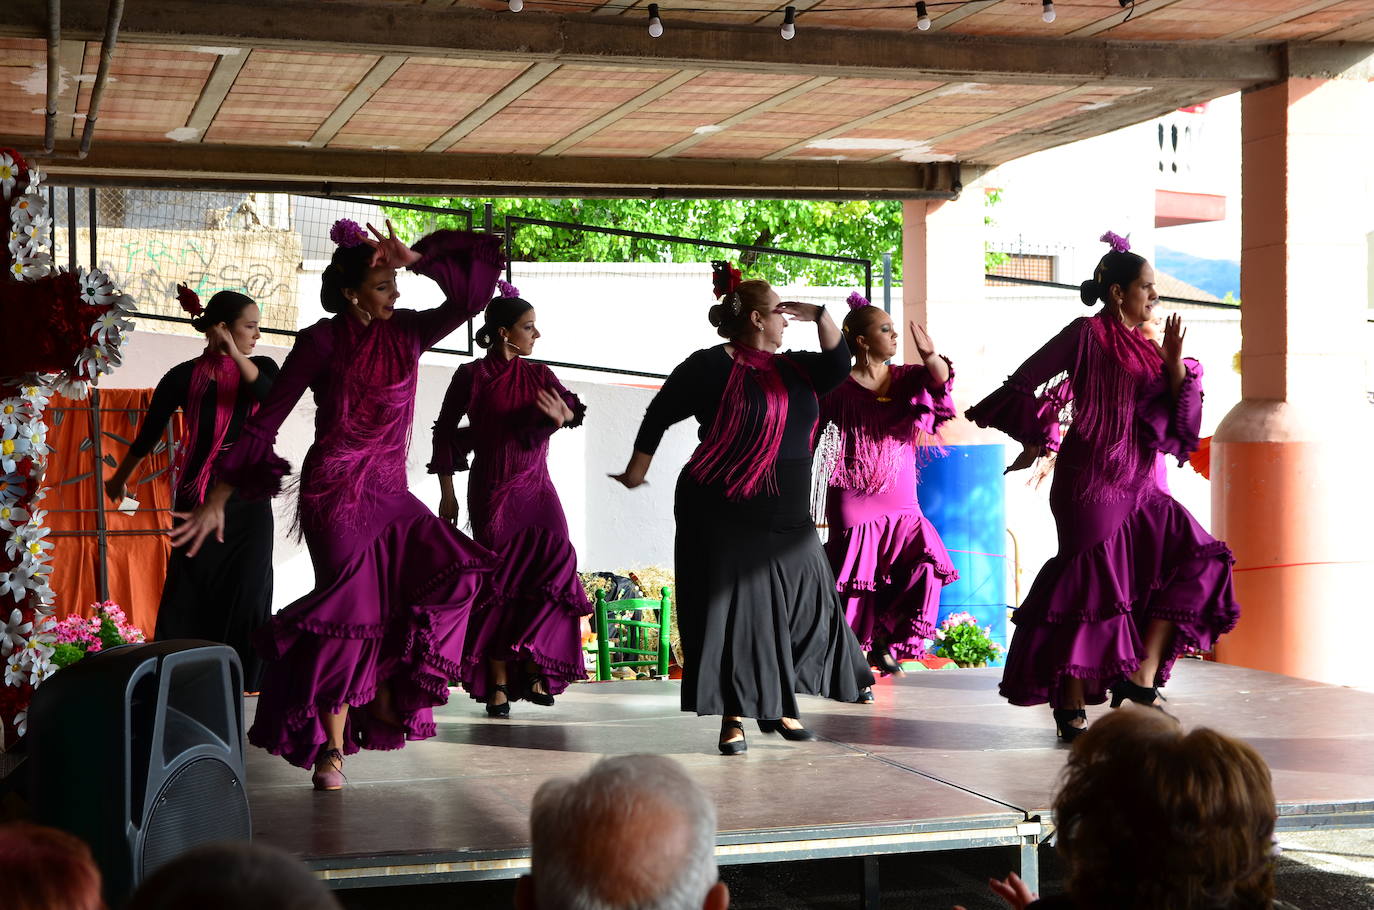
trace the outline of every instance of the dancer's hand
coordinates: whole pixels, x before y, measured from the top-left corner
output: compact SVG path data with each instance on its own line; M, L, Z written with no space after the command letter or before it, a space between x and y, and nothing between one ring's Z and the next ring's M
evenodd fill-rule
M811 304L800 302L791 301L781 303L776 311L791 317L794 321L805 322L819 322L827 312L823 306L815 304Z
M908 326L915 348L922 361L928 360L937 354L935 345L923 326L909 320Z
M560 428L573 418L573 412L567 406L561 396L551 389L546 388L539 391L536 398L536 406Z
M619 474L608 474L607 476L621 484L628 489L634 489L648 483L643 474L637 475L627 469L626 471Z
M365 241L375 249L370 265L374 268L388 268L397 269L410 265L422 258L420 254L410 249L398 238L391 222L388 218L385 223L388 230L388 236L384 237L370 222L367 227L377 239L365 238Z
M1037 445L1024 444L1022 451L1010 465L1004 470L1004 474L1028 468L1032 466L1038 458L1045 454L1045 447Z
M232 355L235 351L232 335L224 323L218 323L208 328L206 334L211 352Z
M117 504L122 502L127 494L127 490L125 480L116 474L105 480L104 485L104 490L111 501Z
M233 489L226 484L220 484L206 496L205 501L190 512L172 512L173 518L181 519L182 523L173 527L169 534L174 548L187 546L186 556L195 557L205 540L213 534L216 541L223 542L225 521L224 504Z
M441 495L438 511L439 517L451 526L457 527L459 515L459 506L455 495L450 494Z
M1187 330L1183 328L1181 316L1176 313L1169 316L1165 324L1163 340L1161 344L1162 354L1165 362L1169 364L1181 363L1184 338Z

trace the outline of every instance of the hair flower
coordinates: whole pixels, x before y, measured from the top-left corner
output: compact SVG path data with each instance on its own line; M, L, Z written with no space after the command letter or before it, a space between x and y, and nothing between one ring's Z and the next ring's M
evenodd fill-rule
M741 282L742 278L741 272L728 261L712 261L713 275L713 288L714 294L717 299L733 293Z
M516 298L520 296L520 292L517 287L503 279L496 280L496 288L498 292L498 296L504 298Z
M355 221L345 218L341 218L334 223L330 231L330 239L337 245L341 247L355 247L363 244L367 241L368 236L364 229Z
M1119 253L1128 252L1131 248L1129 240L1111 231L1107 231L1098 239L1102 242L1109 244L1112 250Z
M869 306L871 305L869 300L858 291L852 291L846 301L850 309L854 310Z
M183 310L192 316L198 316L205 311L197 294L185 284L176 284L176 299Z

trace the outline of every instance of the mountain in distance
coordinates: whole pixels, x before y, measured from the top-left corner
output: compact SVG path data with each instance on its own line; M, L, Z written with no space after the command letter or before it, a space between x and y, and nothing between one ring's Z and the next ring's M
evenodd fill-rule
M1155 252L1156 265L1163 271L1197 287L1224 299L1229 292L1233 299L1240 299L1240 261L1202 258L1157 245Z

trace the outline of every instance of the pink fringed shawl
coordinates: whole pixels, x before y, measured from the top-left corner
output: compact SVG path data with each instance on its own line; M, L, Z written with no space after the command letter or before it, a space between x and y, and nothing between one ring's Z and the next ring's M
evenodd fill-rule
M230 355L207 351L195 361L185 407L186 429L183 443L178 449L174 462L176 489L190 496L197 505L202 502L213 473L213 467L224 443L233 413L241 377L239 368ZM200 436L202 421L208 417L203 412L203 403L212 382L215 386L215 403L212 416L213 427L210 447L196 474L188 474L190 454ZM252 414L257 408L257 402L252 402L247 413Z
M1124 326L1117 317L1104 312L1089 320L1073 375L1073 429L1093 447L1094 455L1082 496L1089 501L1110 498L1114 489L1152 476L1154 457L1139 441L1135 416L1140 388L1161 376L1162 357L1157 347L1134 331Z
M299 514L302 524L356 528L365 523L371 502L407 490L406 465L418 375L414 340L393 320L375 319L365 327L347 313L334 317L335 341L330 366L331 382L327 390L337 398L332 410L338 419L313 445L300 485Z
M733 501L748 499L760 494L776 495L778 489L776 465L788 414L788 395L785 383L777 370L778 355L736 344L733 362L723 395L710 429L686 466L689 476L702 485L723 483L726 498ZM761 398L748 393L751 382L762 394Z

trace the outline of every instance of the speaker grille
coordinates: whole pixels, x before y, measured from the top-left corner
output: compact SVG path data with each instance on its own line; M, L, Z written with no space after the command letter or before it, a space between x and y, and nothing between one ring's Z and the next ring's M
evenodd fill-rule
M180 854L203 844L229 840L248 840L251 836L249 807L243 785L230 765L217 758L203 757L194 760L173 772L155 799L144 830L140 880Z

